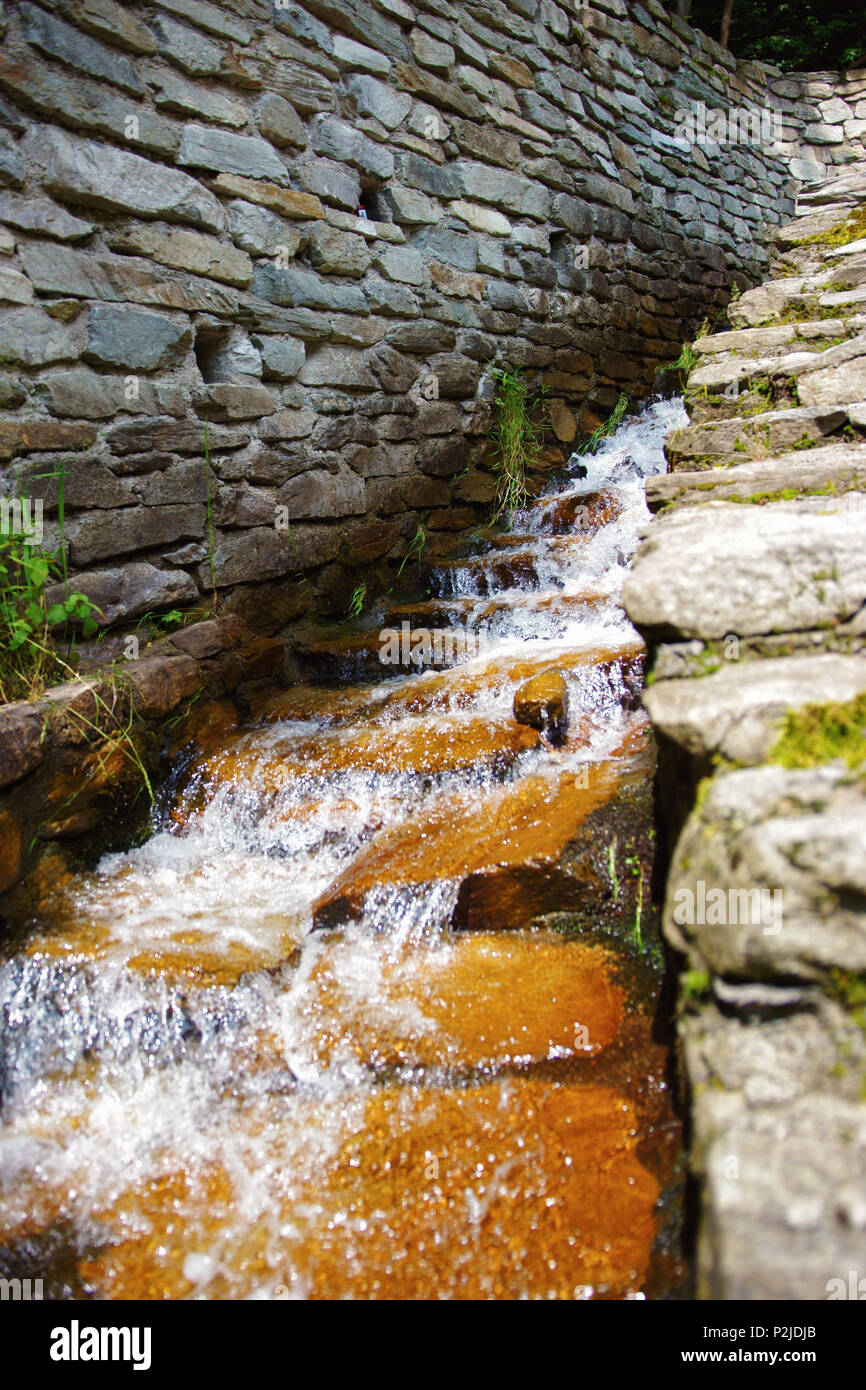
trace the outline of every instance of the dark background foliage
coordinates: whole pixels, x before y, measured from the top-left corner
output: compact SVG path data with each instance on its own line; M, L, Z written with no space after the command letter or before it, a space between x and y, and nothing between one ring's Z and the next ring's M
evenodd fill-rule
M822 0L734 0L729 45L732 52L741 57L766 60L786 69L815 70L838 69L866 58L866 3L862 0L834 4ZM718 39L723 5L721 0L693 0L689 23Z

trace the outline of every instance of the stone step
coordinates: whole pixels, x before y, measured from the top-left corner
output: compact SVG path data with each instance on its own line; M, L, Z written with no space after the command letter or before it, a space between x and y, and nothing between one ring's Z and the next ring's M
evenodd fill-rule
M527 776L482 796L467 791L444 796L404 823L379 834L317 901L313 910L315 927L333 927L361 916L367 895L383 885L418 886L444 880L461 884L452 912L452 927L475 929L525 928L539 913L577 909L590 899L603 915L602 864L593 862L593 814L612 802L630 778L645 777L653 762L638 724L612 759L588 768L586 777L578 770L563 768L558 777Z
M753 358L745 358L737 351L714 355L709 362L691 373L688 380L689 394L697 387L716 392L742 381L798 378L805 377L814 372L838 368L844 364L866 355L866 332L861 332L843 342L815 350L792 346L791 350ZM848 372L857 401L866 395L866 378L861 391L857 392L857 371ZM842 394L834 395L833 399L843 404L849 399L842 384Z
M866 604L866 549L863 545L863 514L858 493L841 498L809 498L763 506L710 500L699 507L675 507L655 518L623 588L624 607L639 630L666 640L685 638L722 639L732 634L739 636L818 629L848 620ZM859 507L852 507L846 499L854 498Z
M398 627L406 620L414 627L442 628L456 626L474 630L487 625L500 616L513 615L517 622L522 614L539 614L554 618L570 619L580 616L593 606L607 601L608 595L591 589L574 592L562 592L494 595L490 598L473 598L435 599L401 605L387 612L382 621L387 627Z
M760 358L770 349L789 344L794 351L800 342L826 339L832 340L845 334L851 327L850 320L835 318L776 325L750 327L711 334L696 340L692 349L701 357L711 357L720 353L736 352Z
M605 682L630 704L635 704L642 686L645 649L641 639L632 637L616 646L569 648L555 642L538 642L519 654L504 654L494 648L487 658L458 668L413 674L384 685L379 669L376 683L331 687L297 684L285 691L259 693L251 698L251 716L265 724L279 720L316 721L323 727L338 727L361 720L384 717L394 719L431 710L446 711L490 708L497 703L511 711L515 692L521 684L551 669L566 670L578 682L585 678L595 685Z
M655 728L696 757L718 755L742 765L755 766L765 760L778 740L780 724L787 712L811 704L851 700L866 691L866 656L830 654L778 657L772 660L722 661L719 670L697 679L659 680L646 690L643 701Z
M493 770L503 776L520 753L537 747L540 733L507 717L492 717L459 710L454 712L407 713L402 717L371 724L365 722L302 734L291 724L281 737L278 725L264 747L244 732L224 741L219 750L199 764L197 775L206 786L209 800L219 786L254 787L259 807L266 808L279 793L298 793L284 810L287 817L302 809L311 796L320 801L325 783L333 791L341 778L355 774L435 776L474 768Z
M648 478L646 485L647 506L654 512L675 504L694 504L716 499L750 502L791 499L794 494L821 493L837 496L847 492L866 491L866 443L853 445L841 442L755 462L690 472L680 471ZM866 519L866 496L863 497L864 519Z
M714 467L725 462L737 463L779 455L795 446L803 448L841 430L859 408L855 402L849 407L834 405L803 406L779 411L770 410L746 417L736 416L709 423L692 425L670 433L665 444L665 453L671 469L705 467Z

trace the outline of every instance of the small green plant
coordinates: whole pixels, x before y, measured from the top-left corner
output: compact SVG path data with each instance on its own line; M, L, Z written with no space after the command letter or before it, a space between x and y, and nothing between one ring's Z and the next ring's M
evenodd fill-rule
M618 903L620 894L620 887L616 869L616 856L617 840L615 837L608 847L608 871L613 893L613 900L615 904Z
M642 933L641 929L643 898L643 875L639 854L633 854L626 857L625 863L633 877L638 877L638 896L635 915L634 928L634 936L638 949L642 949Z
M361 582L354 589L348 606L347 615L350 619L356 619L361 615L366 597L366 584Z
M299 584L304 595L314 602L314 597L312 587L303 565L302 558L297 540L291 527L287 522L285 528L290 544L294 552L298 567L295 577Z
M583 454L594 452L601 440L615 433L621 423L628 405L628 396L623 393L619 397L617 402L609 417L595 429L584 443L578 447L576 453Z
M509 517L527 501L526 474L537 464L547 427L547 412L543 403L548 390L542 383L533 396L519 369L493 368L492 375L496 384L494 402L494 418L490 434L496 462L497 484L493 515L494 522L504 515ZM540 419L533 419L533 413L540 415Z
M711 979L710 972L706 970L694 969L683 972L680 978L679 983L681 1004L685 1005L688 1001L697 1000L708 997L711 989Z
M417 559L418 567L420 572L422 554L426 545L426 533L423 526L420 522L417 529L397 570L397 579L401 576L406 565L413 557Z
M730 298L731 302L737 302L741 297L742 292L737 282L733 282L730 291Z
M0 700L31 699L57 676L62 663L50 642L53 631L69 622L80 622L85 636L92 636L99 628L94 617L95 608L84 594L66 592L62 601L49 604L46 597L47 583L63 576L66 569L65 554L44 551L28 544L24 536L0 532Z
M151 611L144 613L135 624L136 631L148 626L155 627L162 627L169 631L176 627L183 626L190 616L177 608L163 613L158 613Z
M699 355L695 353L691 343L684 343L677 358L670 362L663 364L660 370L665 371L678 372L682 384L686 379L695 368L699 360Z

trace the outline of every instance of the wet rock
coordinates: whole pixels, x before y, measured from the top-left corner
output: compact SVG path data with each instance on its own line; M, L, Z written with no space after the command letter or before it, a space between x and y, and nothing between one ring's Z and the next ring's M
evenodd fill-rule
M523 927L545 911L580 910L580 904L591 899L598 913L607 875L593 815L615 801L619 777L612 762L594 766L585 777L568 771L553 779L529 775L487 795L481 803L461 792L391 831L382 832L313 906L314 924L318 927L333 926L360 916L367 894L380 883L418 885L448 879L460 884L450 924L463 929Z
M0 786L6 786L15 782L39 765L42 758L42 718L37 708L25 702L4 705L0 710Z
M200 677L197 665L188 655L165 657L144 657L137 662L130 662L125 672L132 689L136 709L144 718L162 718L169 714L199 689Z
M552 670L540 674L519 687L514 697L513 710L516 721L539 730L548 736L553 745L565 741L568 725L568 698L566 682L561 672Z
M14 815L9 811L2 811L0 815L0 894L4 893L17 882L20 872L22 860L22 841L20 829Z

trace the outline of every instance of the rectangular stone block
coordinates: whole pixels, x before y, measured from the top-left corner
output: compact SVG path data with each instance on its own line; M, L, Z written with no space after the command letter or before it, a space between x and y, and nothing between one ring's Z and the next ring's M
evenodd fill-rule
M225 214L217 199L189 175L131 153L47 127L40 127L29 132L22 142L27 161L40 173L48 190L75 203L83 203L109 211L123 211L148 217L163 217L173 221L186 221L210 231L220 231L225 224Z
M288 183L288 174L284 164L271 145L266 140L188 123L183 129L179 157L179 164L212 170L218 173L234 173L257 179L266 179L281 185Z

